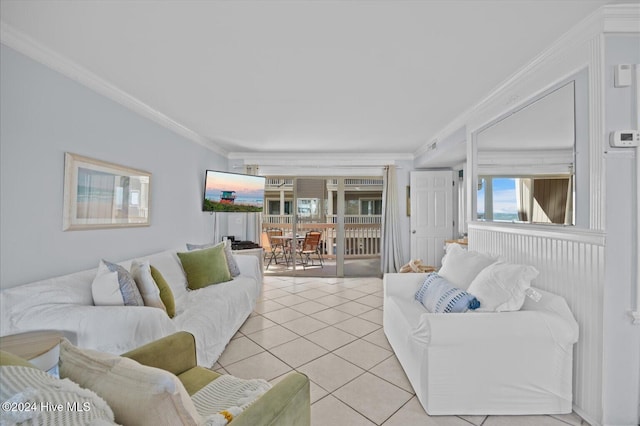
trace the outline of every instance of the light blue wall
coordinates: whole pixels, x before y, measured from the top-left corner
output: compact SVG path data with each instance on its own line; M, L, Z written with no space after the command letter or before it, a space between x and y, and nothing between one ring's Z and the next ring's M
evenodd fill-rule
M227 169L227 159L204 147L184 138L3 45L0 51L0 239L0 287L6 288L23 283L95 267L101 258L117 261L166 249L184 246L185 242L203 242L212 240L213 218L200 210L205 169ZM77 231L62 232L64 152L70 152L151 172L151 226L143 228Z
M635 248L636 224L634 219L637 196L635 161L633 149L608 147L606 157L606 232L606 281L604 289L604 320L603 377L604 393L603 397L604 417L603 425L636 425L640 420L640 326L632 324L627 312L635 308L635 269L640 257ZM605 40L605 95L606 111L605 122L607 139L611 131L633 129L637 125L633 116L635 99L632 87L614 88L614 66L618 64L640 64L640 35L608 35Z

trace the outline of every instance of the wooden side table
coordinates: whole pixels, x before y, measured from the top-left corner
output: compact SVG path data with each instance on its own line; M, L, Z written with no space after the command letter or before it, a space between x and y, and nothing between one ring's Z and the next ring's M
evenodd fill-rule
M56 374L59 357L59 344L63 336L61 332L53 330L44 330L40 331L32 331L0 337L0 350L14 354L28 361L43 371L47 371L56 370L52 373Z

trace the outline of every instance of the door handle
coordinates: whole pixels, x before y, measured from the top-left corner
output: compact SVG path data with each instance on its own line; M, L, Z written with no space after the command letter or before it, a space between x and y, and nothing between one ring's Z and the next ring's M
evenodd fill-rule
M412 234L415 234L416 232L416 230L414 230L413 229Z

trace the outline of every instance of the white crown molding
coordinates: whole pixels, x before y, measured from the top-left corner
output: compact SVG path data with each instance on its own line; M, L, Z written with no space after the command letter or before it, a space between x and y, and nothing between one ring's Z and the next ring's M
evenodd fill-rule
M288 152L271 153L257 152L235 152L229 154L230 168L235 169L240 169L247 165L258 165L261 175L306 176L334 176L338 175L345 176L381 176L384 167L388 165L395 165L404 160L412 163L413 155L405 153L391 153L387 154L373 153L322 153ZM401 164L398 168L404 168Z
M271 165L289 165L319 167L343 167L382 166L396 163L398 161L413 161L414 157L411 153L320 153L298 152L230 152L227 157L231 160L243 160L244 164Z
M413 154L414 158L418 158L426 154L432 150L432 146L434 142L437 142L441 139L437 138L433 138L435 139L432 139L428 142L420 146ZM444 134L447 135L450 133L443 133L442 131L437 135L439 136ZM447 125L447 129L451 128Z
M153 121L189 140L197 143L225 157L228 152L210 140L202 136L127 93L111 83L99 77L90 71L82 67L65 57L44 46L11 26L5 22L0 20L0 42L5 45L56 71L69 78L110 99L140 115Z
M640 4L617 4L613 5L606 5L595 11L564 34L551 45L522 68L513 74L492 90L480 101L466 110L443 128L426 143L413 153L416 157L423 155L429 151L429 147L434 140L443 140L463 126L467 125L471 117L477 114L514 86L525 76L531 74L544 63L577 45L581 45L601 33L640 33Z
M602 13L604 20L602 29L604 33L617 32L636 33L640 33L640 25L637 24L640 19L640 4L616 4L606 6L602 9Z

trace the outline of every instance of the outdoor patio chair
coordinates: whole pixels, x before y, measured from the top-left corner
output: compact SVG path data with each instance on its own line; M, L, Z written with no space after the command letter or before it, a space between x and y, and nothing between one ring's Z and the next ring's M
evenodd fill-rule
M270 266L271 262L278 264L278 258L284 259L287 263L286 253L284 250L282 245L272 245L270 235L266 232L261 232L261 244L264 251L264 261L266 262L268 257L269 258L268 262L265 268L266 270Z
M321 267L323 267L323 260L320 246L321 236L321 232L315 231L310 231L306 233L304 240L301 245L297 250L297 254L299 255L304 269L308 266L311 261L311 266L315 266L314 260L311 256L315 256L318 260Z

